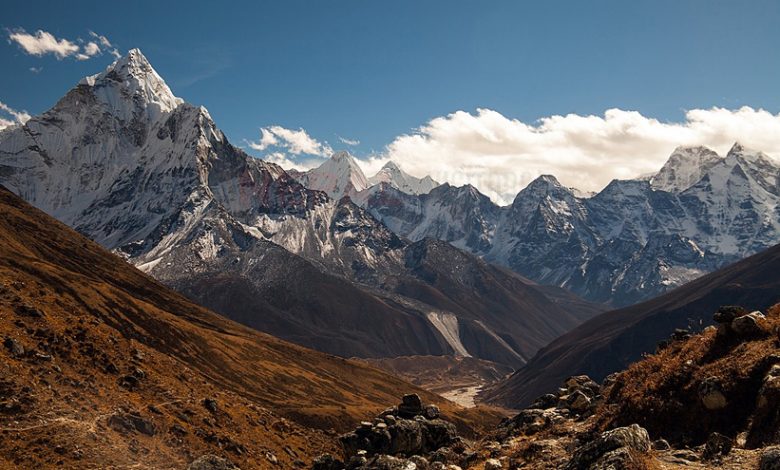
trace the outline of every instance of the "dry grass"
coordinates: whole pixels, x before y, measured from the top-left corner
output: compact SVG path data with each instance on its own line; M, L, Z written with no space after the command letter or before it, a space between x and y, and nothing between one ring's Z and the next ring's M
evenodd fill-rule
M761 324L763 334L750 341L722 341L713 330L696 335L686 341L676 342L669 347L634 364L618 375L617 380L608 392L607 403L600 413L600 428L606 428L630 424L635 422L648 429L653 438L664 438L679 444L700 444L713 430L732 436L744 428L755 406L756 395L764 375L771 364L767 357L780 352L776 331L780 325L780 304L770 309ZM714 412L705 409L699 398L699 384L708 377L717 377L729 402L725 409Z

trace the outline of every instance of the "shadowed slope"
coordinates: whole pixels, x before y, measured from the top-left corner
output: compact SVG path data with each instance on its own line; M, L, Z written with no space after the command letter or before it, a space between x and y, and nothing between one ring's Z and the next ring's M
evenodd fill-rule
M639 359L643 353L653 352L658 341L668 337L675 329L711 323L711 315L720 305L733 304L752 309L764 309L780 300L780 246L776 246L751 257L689 283L671 292L644 303L599 315L559 338L543 349L524 367L507 379L491 388L482 396L485 400L513 407L524 406L540 395L555 389L566 377L577 374L586 374L599 380Z

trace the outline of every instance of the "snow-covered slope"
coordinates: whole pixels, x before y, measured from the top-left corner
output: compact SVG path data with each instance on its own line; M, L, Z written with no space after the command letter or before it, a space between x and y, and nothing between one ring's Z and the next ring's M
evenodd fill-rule
M385 183L406 193L416 195L428 193L439 184L429 176L421 178L417 178L404 172L398 165L389 160L383 167L383 168L368 180L371 186L379 185L381 183Z

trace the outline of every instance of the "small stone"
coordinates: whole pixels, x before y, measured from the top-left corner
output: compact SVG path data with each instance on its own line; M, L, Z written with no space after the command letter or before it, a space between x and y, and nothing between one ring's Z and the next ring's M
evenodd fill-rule
M3 344L9 351L13 356L20 356L24 355L25 351L24 347L16 340L12 338L6 338Z
M217 401L211 398L205 398L202 402L203 406L208 410L212 412L217 412L218 408Z
M502 464L499 459L491 458L486 461L484 465L484 470L500 470L503 468Z
M703 380L699 387L699 396L704 406L709 410L719 410L725 408L728 403L719 381L716 377L708 377L707 379Z
M653 449L660 451L669 450L670 446L668 442L664 439L660 439L653 441Z
M344 467L344 463L333 456L329 454L325 454L320 456L315 459L312 465L312 470L342 470Z
M726 436L716 432L712 432L709 436L706 442L703 454L704 458L709 460L717 456L721 456L728 455L732 448L733 444L733 440Z
M428 419L435 419L439 417L440 415L440 411L438 407L438 406L432 404L425 406L425 407L423 411L423 416Z

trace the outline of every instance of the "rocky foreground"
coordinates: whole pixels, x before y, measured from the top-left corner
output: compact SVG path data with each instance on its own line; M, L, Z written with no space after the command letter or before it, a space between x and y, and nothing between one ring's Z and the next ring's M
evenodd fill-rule
M406 395L401 403L339 438L343 455L324 455L315 460L313 470L418 470L499 469L638 470L689 468L757 469L764 470L780 469L780 305L766 313L746 311L738 307L721 307L713 317L718 325L697 333L682 329L658 345L658 351L599 384L584 375L568 378L557 391L541 396L528 408L503 421L497 429L481 441L470 441L458 436L453 425L441 419L435 406L425 406L417 395Z

